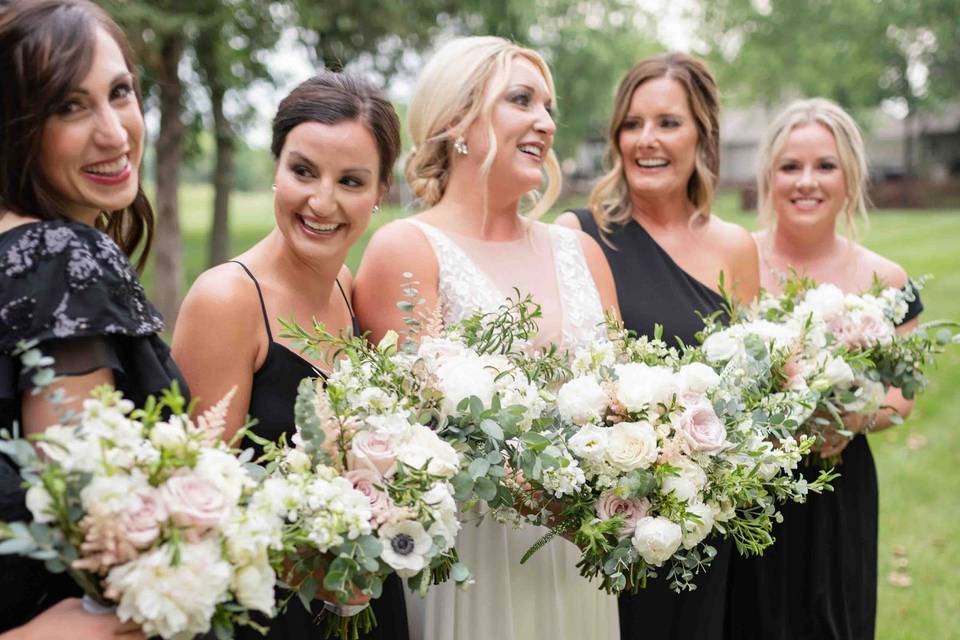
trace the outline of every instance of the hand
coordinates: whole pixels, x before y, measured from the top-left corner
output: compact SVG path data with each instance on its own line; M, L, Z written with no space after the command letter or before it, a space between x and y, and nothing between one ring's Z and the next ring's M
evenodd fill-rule
M145 636L136 624L130 622L122 623L114 614L91 614L83 610L81 600L77 598L69 598L54 605L37 616L25 625L0 635L1 640L48 640L52 638L70 638L74 640L147 640Z
M852 439L838 433L831 427L824 432L822 436L824 440L820 447L819 451L822 458L826 459L838 456L848 445Z

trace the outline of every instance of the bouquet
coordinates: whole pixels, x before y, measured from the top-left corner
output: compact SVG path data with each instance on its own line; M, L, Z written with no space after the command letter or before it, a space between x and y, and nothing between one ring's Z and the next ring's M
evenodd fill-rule
M665 565L667 579L674 590L694 589L693 576L707 569L716 553L709 536L713 533L732 537L742 553L759 553L773 541L770 534L778 500L803 500L809 491L822 491L831 478L826 473L811 484L792 473L813 442L809 438L785 438L777 449L769 443L769 425L746 410L736 386L725 382L713 369L697 359L703 356L694 350L681 355L658 339L637 338L613 324L608 341L577 352L572 363L572 376L557 392L554 429L562 436L565 468L580 470L580 481L561 487L538 483L545 496L550 498L539 517L554 529L540 543L559 533L567 536L583 550L579 567L583 576L600 579L602 588L611 593L638 590Z
M271 550L280 549L280 521L268 521L254 533L248 524L257 518L249 503L257 484L247 467L221 439L224 415L232 394L194 420L185 411L184 402L175 385L156 401L151 397L143 408L137 408L118 391L106 386L98 388L83 403L82 411L65 419L33 438L42 455L26 439L0 441L0 450L16 460L28 489L26 500L34 522L5 523L0 552L22 554L45 562L50 572L68 571L86 593L85 598L104 607L115 607L118 618L139 624L147 635L184 640L214 629L219 639L232 637L235 624L252 625L250 610L273 615L275 574L270 563ZM32 349L23 354L25 368L42 369L53 362ZM49 382L53 374L38 376Z
M757 304L749 308L733 308L736 323L725 329L709 324L702 349L710 362L721 367L747 367L757 370L773 400L784 395L805 397L809 411L792 421L790 433L801 425L804 431L822 440L828 430L850 438L855 434L844 426L844 414L859 414L869 423L883 407L889 387L898 387L906 399L911 399L926 386L925 370L935 354L953 339L949 328L957 323L946 321L926 323L907 335L899 335L895 329L905 316L909 302L922 287L924 278L903 289L885 287L877 280L869 291L859 295L845 294L833 284L818 284L795 275L786 281L782 295L772 296L763 292ZM894 423L902 420L895 412L890 417Z

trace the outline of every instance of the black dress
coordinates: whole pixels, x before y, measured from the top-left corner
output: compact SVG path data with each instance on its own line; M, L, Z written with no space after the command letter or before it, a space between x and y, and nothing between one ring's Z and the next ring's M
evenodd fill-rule
M624 326L641 335L653 336L655 324L663 326L663 340L675 346L678 339L688 345L696 343L695 333L704 327L701 317L722 309L723 300L720 295L684 271L638 222L632 219L621 225L614 226L609 234L602 234L588 209L574 210L582 229L596 240L603 250L613 273ZM694 579L698 589L677 594L669 588L665 568L636 595L626 594L619 598L620 635L624 640L693 639L699 640L723 637L724 600L732 543L718 537L711 540L718 553L709 569Z
M877 594L878 484L874 460L866 437L858 434L842 452L842 463L839 467L840 477L833 481L834 491L810 495L805 504L789 502L780 507L785 519L772 530L776 542L759 557L747 558L736 556L731 563L727 604L726 637L730 640L866 640L874 638ZM818 462L807 460L800 466L804 476L813 481L819 472ZM910 304L904 323L918 316L923 307L918 294Z
M19 341L38 341L38 349L55 358L54 368L60 375L81 375L102 368L112 369L116 388L140 407L148 395L157 394L176 380L186 397L189 391L166 346L157 334L163 329L163 319L147 299L136 273L119 247L105 234L81 222L47 221L25 224L0 233L0 428L10 429L21 420L21 396L32 387L30 371L25 371L13 353ZM49 574L39 562L20 557L0 555L0 632L22 624L61 599L82 594L65 574ZM10 460L0 455L0 521L30 520L16 467Z
M266 358L254 374L248 413L258 421L253 430L258 436L276 441L285 433L288 441L295 432L294 407L299 382L304 378L322 376L321 372L299 355L273 339L269 318L259 284L250 270L242 263L234 261L244 270L254 283L257 291L269 344ZM270 620L257 614L257 621L270 627L268 634L263 636L253 629L244 627L236 630L236 637L240 640L296 640L319 637L321 632L315 619L322 611L322 602L314 599L311 613L307 612L298 599L294 596L281 616ZM408 632L402 581L393 573L385 582L381 597L371 602L378 624L370 633L359 636L366 640L407 640ZM359 326L344 292L337 281L351 314L353 335L360 335Z

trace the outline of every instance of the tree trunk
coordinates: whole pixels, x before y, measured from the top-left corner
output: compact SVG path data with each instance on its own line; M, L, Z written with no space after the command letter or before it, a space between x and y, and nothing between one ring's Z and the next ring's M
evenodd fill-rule
M212 267L226 261L229 256L229 203L234 181L234 155L235 145L232 127L223 110L226 88L220 80L214 47L215 43L197 43L198 62L203 70L210 96L215 132L216 148L213 180L214 192L214 203L212 228L208 246L208 266Z
M156 237L154 245L154 269L153 301L165 318L167 331L172 331L176 321L184 275L182 259L183 251L178 212L178 192L183 146L184 125L181 116L183 87L178 75L178 66L184 51L185 41L182 32L162 36L161 54L157 68L160 105L160 129L156 144L156 204L157 218Z

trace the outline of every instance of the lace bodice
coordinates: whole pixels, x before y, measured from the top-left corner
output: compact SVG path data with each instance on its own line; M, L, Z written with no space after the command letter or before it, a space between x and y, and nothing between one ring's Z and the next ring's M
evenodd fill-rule
M553 269L546 272L554 277L557 300L546 301L535 296L535 301L543 305L546 314L549 309L559 309L562 317L555 323L559 328L559 347L571 349L603 338L603 312L599 294L590 272L576 232L566 228L533 222L530 230L530 234L545 234L552 254ZM438 228L418 220L408 219L410 223L418 227L430 242L438 263L438 292L443 304L444 323L452 324L479 310L493 312L514 292L509 289L520 281L519 274L509 272L492 274L483 270L463 246ZM526 254L519 256L533 270L543 265L536 263L544 257L536 255L531 243L484 243L470 240L496 252L498 245L510 245L509 249L504 246L499 251L530 251L529 261ZM504 269L512 269L510 265L504 265Z

